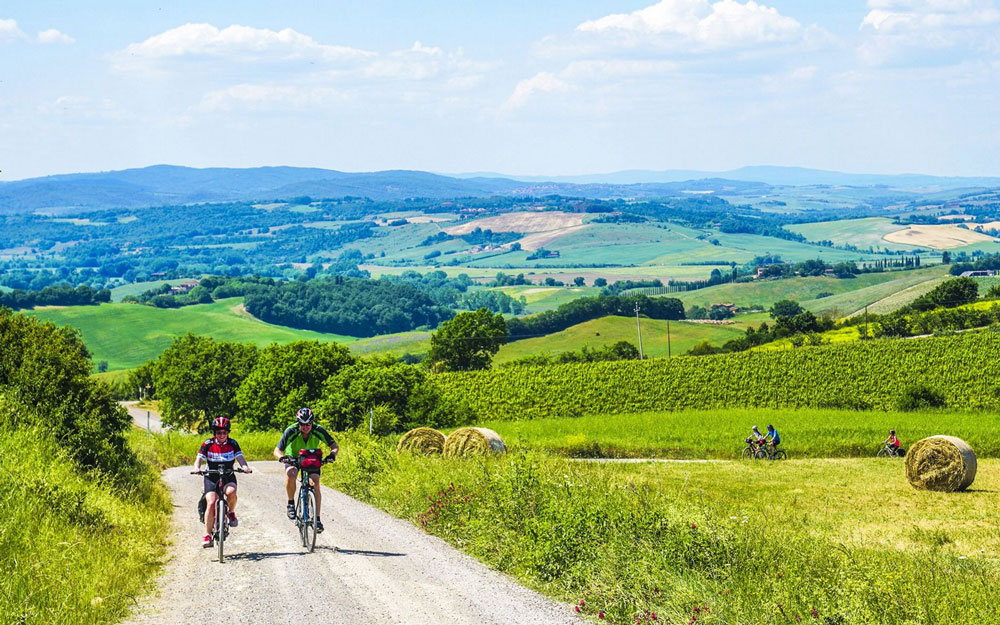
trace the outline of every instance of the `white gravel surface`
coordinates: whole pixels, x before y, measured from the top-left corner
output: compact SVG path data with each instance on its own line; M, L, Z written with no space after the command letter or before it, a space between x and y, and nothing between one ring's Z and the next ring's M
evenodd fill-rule
M145 599L130 624L292 624L296 623L339 624L399 623L444 624L525 624L554 625L584 622L566 605L561 605L525 588L406 522L323 486L323 516L326 531L318 536L315 553L307 553L301 546L295 526L286 516L282 467L276 462L256 462L250 475L239 475L238 527L232 530L226 544L226 563L215 562L216 551L200 547L205 528L198 521L195 506L202 489L202 477L189 474L189 466L169 469L162 474L174 497L173 545L171 559L154 595Z
M146 429L148 424L150 431L156 433L161 433L165 431L161 422L159 413L145 408L141 408L137 406L137 402L126 402L119 403L126 408L132 418L134 424L142 429Z

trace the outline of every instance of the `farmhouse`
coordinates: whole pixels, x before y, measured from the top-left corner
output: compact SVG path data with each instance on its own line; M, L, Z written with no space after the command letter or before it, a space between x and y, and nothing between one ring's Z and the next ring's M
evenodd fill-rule
M182 283L171 287L171 294L174 295L185 294L191 291L194 287L198 286L200 280L197 279L188 281Z

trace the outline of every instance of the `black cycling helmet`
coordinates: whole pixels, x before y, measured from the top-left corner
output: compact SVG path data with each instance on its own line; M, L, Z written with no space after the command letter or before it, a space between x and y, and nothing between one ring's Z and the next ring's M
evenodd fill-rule
M890 429L889 432L890 435L895 435L895 431L894 429Z
M299 424L312 424L314 417L313 412L307 407L302 407L297 411L296 416L297 420Z
M768 430L774 430L774 429L773 425L769 424L767 427Z

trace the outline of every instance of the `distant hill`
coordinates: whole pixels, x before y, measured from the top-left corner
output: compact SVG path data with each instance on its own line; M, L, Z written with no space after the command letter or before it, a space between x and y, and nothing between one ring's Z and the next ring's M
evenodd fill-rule
M950 189L972 187L1000 187L1000 177L946 177L917 174L884 175L878 174L858 174L794 167L760 166L750 166L733 170L716 172L689 170L626 170L612 173L568 176L516 176L492 173L453 174L457 177L501 177L528 182L550 181L556 183L630 185L640 183L671 183L712 178L733 181L754 182L776 186L815 186L820 185L843 186L884 186L900 189Z
M419 198L487 197L497 195L558 195L595 199L667 197L695 193L766 192L772 186L884 186L896 189L940 189L1000 187L1000 178L950 178L916 175L885 176L852 174L785 167L748 167L727 172L667 171L627 171L601 175L546 178L534 177L511 178L495 174L463 174L452 176L405 170L353 173L314 168L278 167L201 169L164 165L118 171L58 175L0 183L0 213L82 209L125 208L210 202L287 200L302 195L316 198L367 197L376 200Z

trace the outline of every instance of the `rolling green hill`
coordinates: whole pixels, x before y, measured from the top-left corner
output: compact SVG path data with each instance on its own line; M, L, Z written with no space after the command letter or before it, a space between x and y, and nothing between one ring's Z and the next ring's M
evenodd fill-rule
M528 356L543 355L554 355L569 351L579 351L585 346L592 349L624 340L638 346L636 319L631 317L609 316L575 325L563 331L540 337L516 341L503 346L493 361L499 364ZM744 333L740 325L717 325L678 321L670 322L670 352L675 356L686 352L704 339L717 346ZM648 357L664 357L668 356L667 335L667 321L641 319L643 353Z
M220 340L252 343L261 346L275 342L285 343L297 340L351 341L355 338L294 329L265 323L255 319L242 309L242 298L231 298L204 305L189 306L177 309L163 309L133 304L106 304L99 306L61 307L42 307L25 313L59 325L72 325L80 330L84 342L90 351L95 362L107 361L109 371L132 368L159 355L178 336L191 332Z

